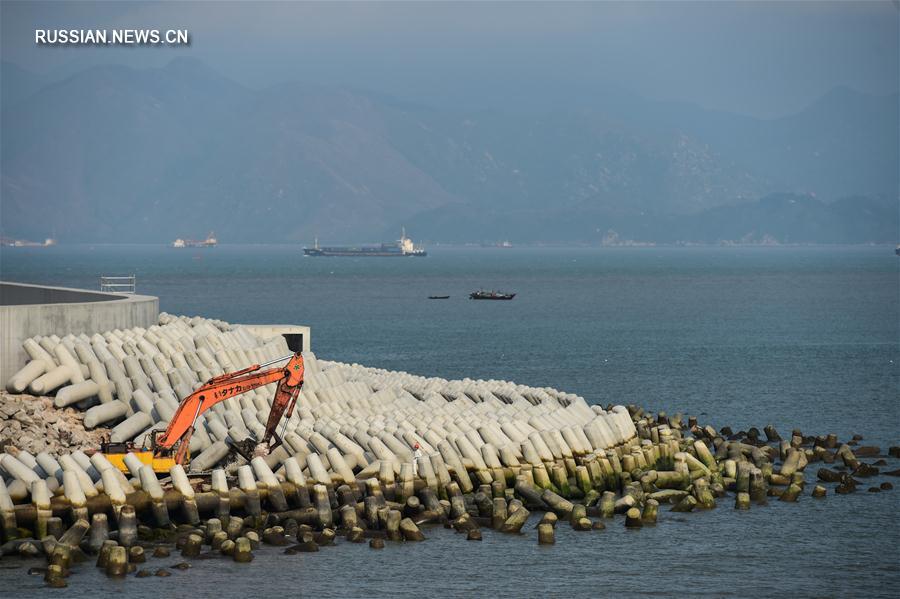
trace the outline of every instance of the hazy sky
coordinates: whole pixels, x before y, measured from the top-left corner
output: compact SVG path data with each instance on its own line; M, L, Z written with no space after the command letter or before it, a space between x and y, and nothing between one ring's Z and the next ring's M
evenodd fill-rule
M2 6L2 58L55 78L96 63L121 63L136 66L159 66L180 55L190 55L253 88L290 80L346 85L388 93L404 99L445 106L523 108L584 105L610 88L628 89L652 99L689 101L706 107L765 117L796 112L838 84L881 95L898 92L898 6L896 2L777 2L432 3L166 2L3 2ZM193 44L187 48L55 48L34 46L34 28L189 28Z

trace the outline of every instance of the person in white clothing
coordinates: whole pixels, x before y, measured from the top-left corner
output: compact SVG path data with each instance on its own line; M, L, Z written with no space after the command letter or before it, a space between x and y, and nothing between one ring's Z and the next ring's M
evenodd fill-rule
M413 468L414 476L418 476L418 461L422 456L423 454L421 450L420 446L417 441L414 446L414 453Z

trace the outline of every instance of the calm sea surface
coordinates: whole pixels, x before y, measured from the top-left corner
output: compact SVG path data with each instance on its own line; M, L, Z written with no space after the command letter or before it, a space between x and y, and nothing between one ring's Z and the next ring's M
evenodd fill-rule
M864 435L866 444L900 445L900 261L888 247L549 249L431 249L427 259L304 258L297 246L226 246L198 250L134 245L0 249L0 277L8 280L97 289L99 275L137 274L139 292L160 296L161 309L172 313L214 317L237 323L286 323L311 325L313 349L320 357L449 378L494 378L573 391L596 403L635 403L653 410L699 415L702 421L739 430L772 423L784 434L797 427L807 434ZM122 592L131 597L273 596L278 593L314 597L373 596L625 596L896 596L900 587L900 491L865 493L856 494L754 508L749 512L734 512L728 499L710 513L673 514L663 510L657 527L630 532L616 519L603 532L575 533L560 525L556 547L538 547L531 528L523 540L486 532L483 543L474 543L443 529L426 530L428 543L392 545L380 552L348 543L313 554L286 556L276 549L262 549L249 567L217 559L194 561L193 569L162 578L109 582L90 566L75 569L66 596L84 597ZM26 577L24 561L0 561L0 597L49 594L39 577ZM513 302L472 302L466 294L481 287L517 292ZM150 560L152 567L164 567L180 560ZM428 295L449 295L449 300L427 300Z

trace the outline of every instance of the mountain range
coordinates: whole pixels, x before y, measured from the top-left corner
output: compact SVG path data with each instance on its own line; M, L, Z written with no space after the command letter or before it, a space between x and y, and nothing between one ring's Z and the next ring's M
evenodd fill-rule
M402 224L417 241L462 242L507 239L517 242L599 243L611 239L649 241L832 243L896 242L898 234L898 95L878 97L839 87L797 114L770 121L706 110L689 104L656 102L613 91L580 108L546 106L540 110L455 110L425 106L367 91L294 82L256 90L243 86L196 60L180 58L159 69L96 66L51 83L8 62L2 64L2 160L0 166L3 235L38 240L52 235L64 242L167 242L177 237L198 237L213 229L223 242L363 242L395 238Z

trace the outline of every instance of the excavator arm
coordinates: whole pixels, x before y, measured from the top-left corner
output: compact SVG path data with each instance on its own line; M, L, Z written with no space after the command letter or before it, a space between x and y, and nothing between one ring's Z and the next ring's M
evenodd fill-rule
M265 364L253 365L242 370L212 378L182 401L164 433L155 439L155 452L171 451L179 443L174 462L180 464L184 462L197 418L215 405L229 398L234 397L270 383L278 383L276 392L267 422L263 439L259 440L259 444L268 444L284 414L291 415L304 379L304 365L302 355L298 352L293 355L280 358ZM264 366L285 360L290 359L284 367L260 370Z

